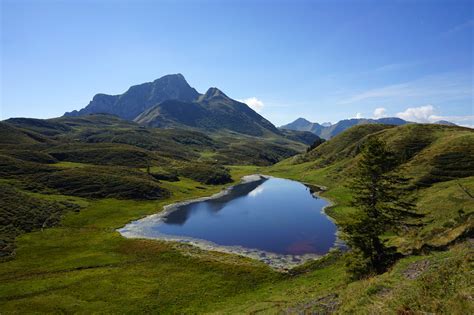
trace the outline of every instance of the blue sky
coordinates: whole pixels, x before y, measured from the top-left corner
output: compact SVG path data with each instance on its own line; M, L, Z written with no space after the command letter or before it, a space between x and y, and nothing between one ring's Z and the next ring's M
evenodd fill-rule
M1 118L20 117L55 118L67 111L84 107L96 93L120 94L132 85L153 80L169 73L182 73L190 84L203 93L211 86L216 86L233 98L246 101L277 126L301 117L320 122L335 122L343 118L396 116L418 121L446 119L465 125L474 125L473 90L473 49L474 5L472 1L451 0L389 1L188 1L123 1L105 0L91 1L1 0Z

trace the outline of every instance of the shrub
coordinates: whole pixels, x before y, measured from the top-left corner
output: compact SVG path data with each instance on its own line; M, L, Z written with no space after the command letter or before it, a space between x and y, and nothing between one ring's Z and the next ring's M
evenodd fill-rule
M179 170L179 174L185 177L193 179L201 183L211 185L217 185L224 184L232 182L232 179L228 169L220 165L213 164L199 163L191 164L184 167Z

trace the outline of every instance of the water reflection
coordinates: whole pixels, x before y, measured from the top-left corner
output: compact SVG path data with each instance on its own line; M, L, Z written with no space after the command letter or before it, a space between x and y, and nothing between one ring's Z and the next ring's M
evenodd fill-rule
M153 237L154 232L157 235L167 235L206 240L222 246L240 246L284 255L325 254L336 242L336 227L321 210L328 204L325 200L313 196L314 188L306 186L298 182L276 178L262 178L256 181L240 184L232 188L228 194L217 198L179 206L176 210L169 213L160 221L146 230L146 237Z
M264 191L264 187L261 185L259 186L253 190L248 194L251 197L255 197L260 194Z
M228 202L241 198L247 195L251 195L254 191L259 189L263 190L260 186L268 179L263 177L259 180L231 187L231 191L227 194L215 199L211 199L206 201L192 203L181 206L176 210L169 213L163 218L163 222L167 224L179 225L183 225L193 212L204 210L210 213L216 213L225 207ZM205 207L199 206L199 204L205 204Z

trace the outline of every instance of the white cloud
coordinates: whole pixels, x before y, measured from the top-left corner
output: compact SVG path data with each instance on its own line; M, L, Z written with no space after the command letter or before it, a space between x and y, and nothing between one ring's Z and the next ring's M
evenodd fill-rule
M438 115L435 108L431 105L426 105L424 106L408 108L404 111L396 114L397 117L404 119L408 121L423 123L430 123L438 121L443 120L455 123L459 125L464 126L471 127L474 123L474 115L458 116L446 116Z
M409 108L408 107L405 111L397 113L396 116L405 120L409 121L425 123L436 121L434 120L435 114L435 110L433 106L431 105L426 105L424 106Z
M374 110L373 117L376 119L382 118L387 116L386 109L382 107L381 108L377 108Z
M251 108L254 110L259 113L262 111L264 106L265 106L263 102L255 97L252 97L238 101L246 104Z
M356 113L355 118L358 119L363 118L362 113Z

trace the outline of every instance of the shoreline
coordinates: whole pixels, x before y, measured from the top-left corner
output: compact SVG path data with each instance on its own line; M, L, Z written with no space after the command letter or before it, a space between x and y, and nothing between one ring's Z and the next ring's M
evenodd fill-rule
M229 194L234 187L241 184L266 179L273 178L273 176L258 174L247 175L242 177L239 183L225 188L219 192L212 195L174 203L164 206L162 211L131 222L116 230L125 238L146 239L157 240L181 243L191 245L206 251L216 251L231 254L235 254L263 262L272 268L282 272L286 272L311 260L319 259L326 255L311 254L289 255L279 254L262 250L237 246L230 246L220 245L210 241L190 237L169 235L158 233L154 230L154 237L146 237L143 232L148 230L160 223L165 216L182 206L204 201L209 200L216 199ZM320 196L319 192L324 191L324 187L300 182L308 187L313 186L322 189L318 192L312 192L311 194L328 202L321 210L335 225L335 220L325 213L325 208L333 205L332 201ZM338 231L336 228L336 240L333 246L328 252L341 247L341 242L338 236Z

